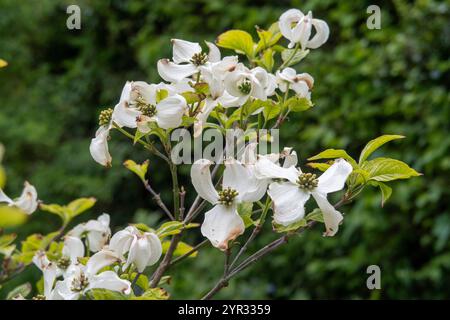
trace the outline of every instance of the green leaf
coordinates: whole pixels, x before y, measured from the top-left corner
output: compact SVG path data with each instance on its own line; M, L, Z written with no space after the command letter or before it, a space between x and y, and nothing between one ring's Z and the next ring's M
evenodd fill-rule
M346 151L341 149L328 149L314 156L307 159L309 161L323 159L329 159L342 158L350 162L355 169L357 166L357 164L355 160L349 155L348 155Z
M139 223L135 224L130 224L135 227L139 230L143 232L153 232L153 229L146 225L147 224L142 223Z
M157 91L156 98L156 102L158 103L168 97L169 93L168 90L165 89L161 89Z
M32 288L31 284L27 282L27 283L21 285L15 288L9 292L6 298L7 300L11 300L15 298L22 297L24 298L28 296L31 292Z
M364 162L361 168L369 172L369 179L377 181L389 181L401 179L407 179L416 176L420 176L421 174L411 168L405 163L401 161L389 158L376 158L376 159Z
M240 30L229 30L219 35L216 41L217 45L223 48L231 49L236 51L237 53L244 54L252 58L254 57L254 45L252 37L248 32Z
M242 202L244 203L239 203L237 209L239 214L242 218L244 222L246 228L252 225L255 225L255 221L252 219L253 207L253 203L251 202Z
M264 51L261 59L259 59L260 65L266 69L267 71L271 72L273 68L275 62L274 58L274 54L275 52L271 49L269 48Z
M43 250L52 242L55 237L59 232L57 231L51 233L44 236L40 234L33 234L29 236L22 242L21 253L17 256L18 261L27 264L31 263L32 259L37 251Z
M275 103L274 101L269 99L268 101L262 102L262 106L264 107L263 111L263 115L266 121L270 120L278 116L281 111L281 106L279 103Z
M147 290L149 286L149 280L147 276L143 274L141 274L137 280L136 283L143 291ZM132 282L135 278L137 274L138 273L134 272L130 275L132 276L128 276L128 274L123 274L124 277L121 276L121 278L129 281Z
M322 211L318 208L315 209L309 213L307 215L305 218L307 220L311 220L319 222L324 223L323 215Z
M312 168L317 169L323 172L327 170L331 165L327 163L318 163L310 162L312 163L307 163L306 165Z
M109 290L105 289L90 289L87 294L91 299L96 300L127 300L127 296L119 292Z
M382 197L381 206L383 207L390 197L392 193L392 188L388 186L388 185L382 182L378 181L371 181L371 184L374 186L378 186L380 189Z
M131 300L166 300L170 298L169 293L162 288L151 288L147 290L140 296L132 297Z
M17 236L16 234L8 234L4 235L1 235L0 238L0 254L6 256L4 257L9 257L15 249L16 247L13 243Z
M95 198L91 197L89 198L80 198L75 200L71 202L67 205L67 212L71 220L75 217L88 210L94 206L97 200Z
M4 187L6 183L6 174L4 169L0 164L0 189L4 188Z
M176 249L174 251L173 255L176 256L181 256L189 252L194 248L188 244L184 242L180 241L177 245ZM162 244L162 252L165 253L166 253L169 248L170 244L170 241L163 241ZM194 258L197 256L198 252L196 251L189 256L189 258Z
M273 23L269 29L270 30L265 30L258 27L256 28L259 37L259 41L255 50L256 54L257 53L262 50L269 48L275 45L279 40L282 36L279 29L278 23Z
M93 207L96 202L96 199L92 197L88 198L80 198L75 200L71 202L67 205L63 206L56 204L46 204L40 203L40 209L47 212L57 215L63 220L63 224L67 224L75 217L88 210Z
M27 220L28 216L28 215L21 210L15 207L12 207L4 205L0 205L0 228L5 228L14 227L22 224Z
M182 222L178 221L172 221L164 223L157 229L156 234L162 239L165 237L172 235L179 234L182 230L187 229L198 227L200 225L197 223L190 223L186 225Z
M359 160L359 164L363 164L361 163L366 160L374 151L386 143L393 140L406 138L404 137L406 136L398 135L383 135L379 137L368 142L367 144L362 151Z
M287 65L284 66L287 67L298 63L302 60L309 54L309 50L298 50L295 54L294 53L295 49L286 49L281 52L281 56L284 63L285 62L290 59L293 53L294 55L294 56L293 57Z
M146 179L145 177L148 170L149 162L148 160L144 161L141 165L138 164L132 160L127 160L124 162L124 166L128 169L134 173L135 173L144 183Z
M293 112L300 112L305 111L313 107L313 104L309 99L295 96L288 99L285 103L285 107L292 111Z
M276 231L278 233L283 233L292 232L298 230L299 228L307 226L307 223L305 219L302 219L298 221L287 226L282 226L284 225L276 224L274 221L272 224L274 231Z

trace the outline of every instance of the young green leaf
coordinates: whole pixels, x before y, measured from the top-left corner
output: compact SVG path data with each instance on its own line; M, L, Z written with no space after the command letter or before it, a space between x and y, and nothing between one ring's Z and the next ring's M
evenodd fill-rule
M314 169L317 169L323 172L327 170L331 165L327 163L319 163L309 162L311 163L307 163L306 165Z
M281 52L281 56L284 63L285 62L289 60L289 62L285 67L291 66L298 63L302 60L309 54L309 50L299 50L295 53L295 49L286 49Z
M386 143L393 140L406 138L404 137L406 136L398 135L383 135L379 137L368 142L367 144L362 151L359 160L359 164L363 164L361 163L366 160L374 151Z
M138 164L132 160L127 160L124 162L124 166L128 169L133 172L134 172L144 183L146 179L145 177L148 170L149 162L148 160L144 161L141 165Z
M295 112L300 112L305 111L313 107L313 104L309 99L295 96L290 98L285 102L285 107L289 109L290 111Z
M181 256L188 253L189 252L194 248L188 244L184 242L180 241L177 245L177 246L174 252L174 256ZM164 254L168 250L170 245L170 241L163 241L162 246L162 251ZM188 256L191 258L195 258L197 256L198 252L197 251Z
M21 210L15 207L12 207L4 205L0 205L0 228L5 228L14 227L23 224L27 219L28 215Z
M348 155L346 151L341 149L328 149L314 156L307 159L309 161L323 159L329 159L342 158L350 162L351 164L354 168L358 167L358 166L355 160L349 155Z
M324 222L323 218L323 214L321 210L318 208L315 209L306 215L305 219L319 222L323 223Z
M137 296L131 297L131 300L166 300L170 297L169 293L162 288L151 288L147 290L140 296Z
M263 115L266 121L270 120L278 116L281 111L281 107L279 103L275 103L274 101L269 99L268 101L262 102L262 106L264 107L263 111Z
M252 58L254 57L254 45L252 37L248 32L240 30L229 30L219 35L216 41L217 45L221 47L234 50L238 53L244 54Z
M307 225L307 223L305 219L302 219L298 221L287 226L285 226L278 224L274 222L272 223L273 229L275 232L280 233L285 233L295 231L298 229Z
M390 197L392 193L392 188L390 187L386 184L382 182L378 181L371 181L370 184L374 186L378 186L380 189L382 197L381 206L383 207Z
M67 211L70 218L71 220L75 217L88 210L94 206L97 200L95 198L91 197L89 198L80 198L75 200L71 202L67 205Z
M420 176L421 174L411 168L405 163L401 161L389 158L376 158L376 159L364 162L361 167L365 170L369 172L369 179L382 182L395 180L402 179L407 179L416 176Z

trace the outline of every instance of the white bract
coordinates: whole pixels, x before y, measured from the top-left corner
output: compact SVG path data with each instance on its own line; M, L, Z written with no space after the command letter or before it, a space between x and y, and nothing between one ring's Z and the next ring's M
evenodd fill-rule
M217 191L213 185L210 170L210 166L212 162L206 159L200 159L193 164L191 170L191 177L193 185L199 196L211 203L214 207L206 213L204 221L201 227L202 234L209 239L214 246L222 250L228 249L228 242L233 240L244 232L245 228L244 223L237 210L237 204L245 202L254 202L260 200L264 193L260 191L261 186L257 180L253 178L253 171L247 168L237 160L229 159L225 160L225 169L223 175L222 190Z
M92 139L89 149L92 157L96 162L106 167L110 167L112 162L112 158L109 152L108 143L109 136L109 132L111 128L111 125L104 125L99 127L95 135L95 138Z
M276 76L279 88L282 92L286 92L288 89L292 89L297 95L297 96L306 98L310 100L311 98L311 91L314 84L314 80L312 76L307 73L303 73L299 74L292 68L286 68L281 71L277 71Z
M151 130L147 125L153 121L161 128L166 129L178 127L182 121L182 117L186 110L187 106L185 98L177 93L177 89L165 84L148 84L142 81L135 82L127 82L123 89L119 103L115 107L112 116L112 121L121 127L135 128L138 127L140 131L145 133ZM157 97L159 91L164 91L168 96L159 101Z
M211 63L218 62L220 59L220 53L217 47L213 44L207 41L206 43L209 49L209 54L203 53L201 46L197 43L187 41L178 39L172 39L173 49L173 62L167 59L158 60L157 67L159 75L166 81L176 83L199 72L201 66Z
M44 251L38 251L33 258L33 263L41 270L43 274L44 294L44 298L47 300L63 300L64 298L59 294L58 290L54 286L56 278L61 275L61 271L54 262L49 261Z
M28 214L32 214L37 208L39 204L37 192L34 186L27 182L24 183L24 188L22 192L20 197L14 200L9 197L0 189L0 203L4 202L11 206L15 206L23 211Z
M112 236L109 246L109 249L117 253L121 259L124 259L124 255L128 252L126 263L122 266L125 271L132 262L134 264L139 272L143 272L146 267L154 264L158 261L162 254L162 247L161 242L158 236L151 232L140 232L135 226L129 226L123 230L119 231Z
M326 42L329 36L329 28L326 22L322 20L313 18L310 10L306 16L299 9L291 9L281 14L279 21L279 27L283 36L290 41L288 47L291 48L295 46L298 42L303 50L310 48L315 50ZM313 26L315 29L315 34L311 39L312 30Z
M352 166L346 161L342 159L337 159L320 177L316 178L316 175L308 173L302 173L301 169L293 166L287 168L279 166L264 158L260 158L257 162L256 166L257 176L261 178L284 179L288 181L278 182L272 182L269 186L268 194L274 202L274 221L278 224L286 226L301 220L305 214L305 210L304 205L312 194L322 212L326 230L324 236L331 236L335 235L343 218L342 214L333 207L327 200L327 194L338 191L343 189L346 181L352 170Z
M107 243L111 234L111 231L109 227L110 220L110 216L105 213L100 215L97 220L89 220L88 222L84 223L78 225L70 231L66 235L79 238L86 236L87 244L91 252L95 252L100 251Z
M265 69L258 67L250 70L242 64L238 64L234 70L226 75L224 79L224 85L229 97L223 98L225 106L241 106L251 97L265 101L267 100L267 97L274 94L276 87L276 80L274 76L268 73Z
M104 271L99 273L100 270L116 262L120 262L120 258L114 252L107 250L102 250L90 257L86 265L78 264L71 265L66 272L64 280L57 282L56 289L59 295L65 300L76 300L82 295L86 294L90 289L105 289L120 292L128 295L131 291L131 285L129 281L121 279L114 271Z

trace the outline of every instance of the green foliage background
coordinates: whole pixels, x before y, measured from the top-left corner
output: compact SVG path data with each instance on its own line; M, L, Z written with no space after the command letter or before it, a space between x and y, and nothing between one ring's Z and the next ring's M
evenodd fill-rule
M382 134L404 134L408 139L389 143L377 152L407 162L425 176L394 184L394 195L384 208L380 207L380 192L368 188L357 202L345 208L345 223L336 238L322 238L320 227L307 232L239 276L218 296L224 298L386 298L450 298L450 210L449 172L450 166L450 95L449 91L450 5L448 1L387 1L380 3L382 11L382 30L368 30L366 8L375 1L310 0L306 1L136 0L59 0L0 0L0 57L8 61L10 66L0 70L0 140L6 147L4 163L8 174L7 194L18 196L25 178L37 187L41 199L48 203L64 203L82 196L95 196L99 201L89 214L78 218L78 222L105 212L111 214L113 231L131 220L154 223L163 217L136 178L121 165L126 158L143 161L147 155L115 132L110 146L114 167L106 171L90 158L88 146L97 126L97 115L103 107L115 105L125 80L159 81L155 64L159 58L171 56L170 38L182 38L194 41L211 40L226 29L239 28L255 33L254 25L266 27L290 7L310 10L330 24L331 35L328 43L308 56L300 66L300 70L311 73L317 82L312 96L316 106L309 111L291 116L282 133L282 142L296 148L302 160L327 148L344 148L356 158L366 142ZM182 264L173 275L169 290L174 298L198 298L220 277L223 257L217 250L205 249L198 257ZM15 230L21 238L32 232L49 232L58 228L57 218L37 211L27 225ZM169 194L169 172L153 158L149 166L152 183L164 194ZM78 3L82 13L82 28L79 32L66 30L66 6ZM382 272L382 290L370 291L366 288L366 267L372 264L380 265ZM0 294L21 283L40 278L37 269L31 266L27 272L6 284ZM276 236L268 229L258 240L253 249L270 241ZM182 169L184 186L190 187L187 167ZM185 241L194 244L201 239L197 232Z

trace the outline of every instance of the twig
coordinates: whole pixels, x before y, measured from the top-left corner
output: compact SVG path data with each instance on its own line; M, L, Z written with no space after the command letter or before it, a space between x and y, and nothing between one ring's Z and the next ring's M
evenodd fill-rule
M181 234L177 234L172 237L172 239L169 248L164 257L163 260L158 267L154 274L153 274L150 286L152 288L156 288L154 287L158 286L160 280L169 266L174 252L181 238Z
M209 241L210 240L206 239L204 240L195 246L189 251L181 256L178 257L171 261L169 267L170 267L179 262L190 256L196 252L203 246L209 242Z
M185 205L185 200L186 192L183 186L181 186L179 196L180 194L180 211L179 220L183 221L182 220L184 219Z
M306 226L299 229L295 232L289 233L284 235L268 244L246 259L240 264L234 268L230 268L229 272L219 280L216 284L206 295L202 297L202 300L206 300L210 299L218 292L227 285L229 280L234 276L264 256L273 251L288 241L288 238L294 235L299 234L310 228L316 224L316 221L310 221ZM349 202L350 195L349 197L346 193L343 198L338 202L334 206L336 209Z
M167 207L162 200L160 196L150 185L147 179L144 182L145 189L150 192L158 206L166 213L171 220L175 220L175 218Z

